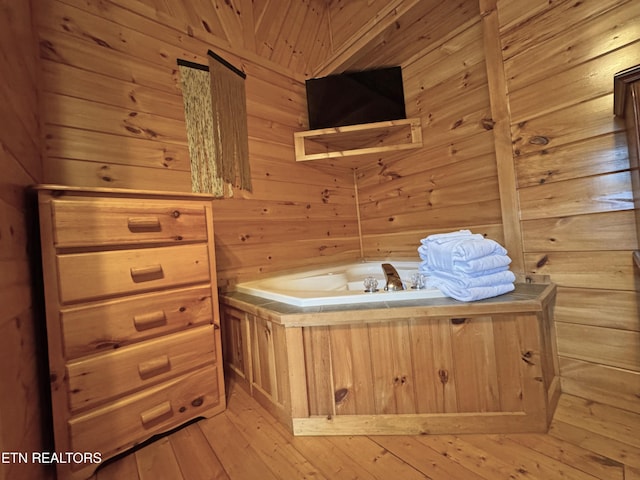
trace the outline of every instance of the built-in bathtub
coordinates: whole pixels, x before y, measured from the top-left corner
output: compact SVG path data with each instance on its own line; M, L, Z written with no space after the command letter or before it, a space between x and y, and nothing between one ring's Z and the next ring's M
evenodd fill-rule
M497 433L544 432L548 429L560 392L553 315L556 286L552 284L517 283L513 292L478 302L461 302L448 298L429 298L413 301L360 303L311 307L301 307L236 291L221 295L221 317L226 375L247 391L296 435L353 435ZM276 285L283 289L283 277L290 279L304 292L305 284L332 283L333 277L378 274L379 265L357 264L340 271L332 268L278 277ZM367 294L356 291L353 296L372 299L407 294L405 291ZM406 269L403 263L393 262L405 278L410 277L415 264ZM343 277L333 285L345 293Z
M328 305L338 305L377 302L386 302L443 297L442 293L437 289L415 288L414 275L418 273L419 261L369 261L316 268L307 271L278 275L264 279L237 284L236 290L239 292L302 307ZM403 282L404 290L394 291L384 291L386 280L381 264L388 263L394 266ZM378 281L378 291L366 293L364 280L372 277Z

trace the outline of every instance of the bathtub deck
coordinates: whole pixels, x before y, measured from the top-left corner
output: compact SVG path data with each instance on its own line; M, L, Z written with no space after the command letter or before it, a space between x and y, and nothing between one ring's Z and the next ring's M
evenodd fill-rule
M516 283L514 291L500 296L472 302L461 302L451 298L445 297L389 302L390 301L305 307L288 304L238 292L230 292L221 295L221 301L230 306L246 310L256 315L261 316L286 327L307 326L327 326L358 322L372 322L388 320L392 308L394 316L455 316L465 312L477 315L485 314L514 313L540 310L540 304L550 296L555 295L555 286L551 284L532 284Z
M465 435L334 437L294 437L241 389L231 386L227 411L213 418L200 420L106 466L98 471L92 480L142 480L153 479L190 480L256 480L343 479L386 480L390 478L448 480L491 480L514 479L541 480L570 479L579 480L640 480L640 443L636 434L640 429L640 415L568 395L562 395L548 434Z

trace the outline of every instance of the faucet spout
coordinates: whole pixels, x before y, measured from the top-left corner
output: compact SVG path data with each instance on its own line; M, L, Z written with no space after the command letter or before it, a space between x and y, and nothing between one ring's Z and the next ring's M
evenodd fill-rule
M391 264L387 263L383 263L382 266L386 279L386 285L383 290L392 290L390 291L404 290L401 278L396 270Z

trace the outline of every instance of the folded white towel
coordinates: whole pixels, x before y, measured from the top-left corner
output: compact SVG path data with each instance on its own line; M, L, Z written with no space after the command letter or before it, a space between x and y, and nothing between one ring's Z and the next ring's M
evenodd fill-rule
M474 301L497 296L513 291L515 287L513 283L508 283L499 285L467 288L460 288L447 283L446 283L438 287L442 293L459 301Z
M427 276L432 275L435 273L444 273L453 275L457 276L472 277L480 277L487 276L502 272L510 270L508 265L497 267L492 269L484 270L477 272L473 272L469 273L457 271L450 271L436 270L430 269L427 265L426 261L420 264L418 269L419 273Z
M465 239L459 242L452 250L452 255L454 260L471 260L489 255L507 255L507 250L498 243L493 240L484 238L480 239L472 238L474 239Z
M445 283L456 288L468 288L487 287L500 285L508 283L513 283L515 280L515 275L510 270L502 270L500 271L479 276L471 276L463 274L454 275L448 272L438 271L432 272L427 276L426 285L429 288L438 288Z
M445 295L461 301L472 301L497 296L514 290L515 275L508 270L511 259L503 246L478 234L472 234L468 229L455 232L432 235L422 239L418 252L423 261L419 267L419 272L427 275L427 287L436 287Z
M486 275L488 270L495 270L502 267L508 267L512 260L508 255L490 255L487 256L467 261L454 261L453 266L453 272L460 272L475 276Z
M468 238L485 238L479 234L472 234L472 232L468 230L459 230L459 231L441 234L433 234L421 240L422 245L437 244L443 244L452 241Z
M507 270L509 265L512 261L510 257L506 255L491 255L466 261L453 261L451 267L443 266L441 262L434 262L429 259L422 261L419 267L419 271L428 275L434 272L442 271L454 274L462 274L470 276L481 276L502 271Z
M456 263L466 262L488 256L492 256L507 255L506 249L496 242L490 239L485 239L482 235L461 236L455 239L440 243L436 241L421 245L418 249L418 253L422 259L428 261L432 269L451 270Z

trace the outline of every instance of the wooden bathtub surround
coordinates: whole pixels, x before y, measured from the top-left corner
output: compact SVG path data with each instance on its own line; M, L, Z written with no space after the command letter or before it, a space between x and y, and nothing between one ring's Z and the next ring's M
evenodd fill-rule
M412 434L545 432L553 415L560 391L553 316L556 288L553 284L517 284L515 292L479 302L465 303L446 298L401 302L390 306L385 303L301 308L234 292L222 296L222 326L226 349L224 355L228 374L296 435Z
M99 452L103 461L151 437L197 417L209 417L225 410L225 402L212 224L211 197L206 195L44 185L37 187L40 217L53 419L56 452ZM83 479L90 476L99 464L58 463L58 479Z

